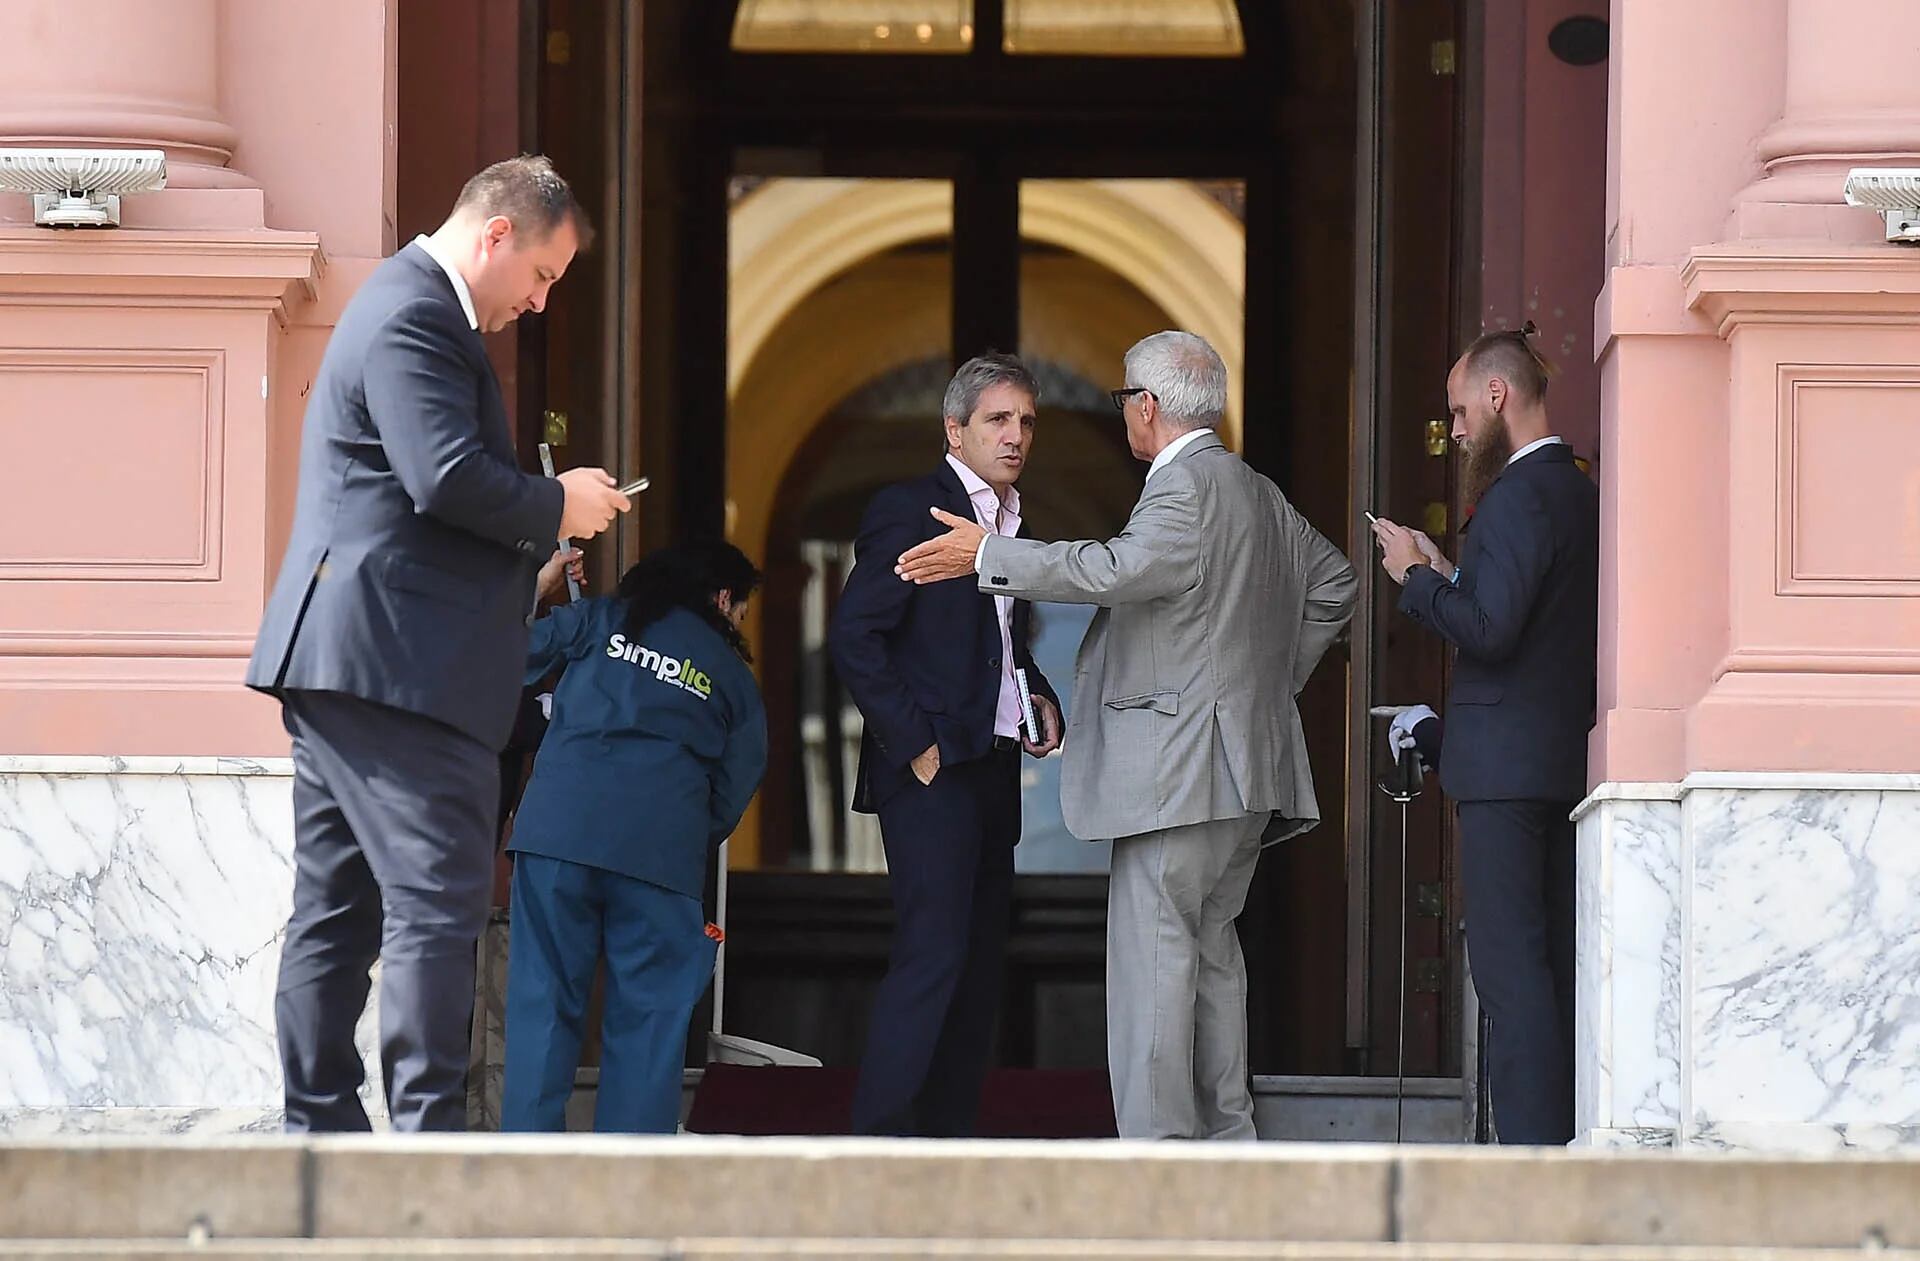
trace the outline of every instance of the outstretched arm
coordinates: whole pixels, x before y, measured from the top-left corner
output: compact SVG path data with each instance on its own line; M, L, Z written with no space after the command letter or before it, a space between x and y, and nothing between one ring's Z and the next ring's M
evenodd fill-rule
M988 593L1042 601L1110 606L1155 599L1191 589L1200 579L1199 496L1191 474L1176 462L1151 479L1122 533L1112 540L1044 543L990 536L980 554L980 588Z

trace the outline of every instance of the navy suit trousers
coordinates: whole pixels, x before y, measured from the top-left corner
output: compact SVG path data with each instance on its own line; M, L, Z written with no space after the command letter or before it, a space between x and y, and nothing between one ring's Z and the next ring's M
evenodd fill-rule
M1575 828L1569 817L1575 802L1515 801L1462 801L1458 806L1462 873L1470 967L1480 1004L1491 1019L1489 1058L1494 1123L1502 1143L1565 1145L1573 1138L1573 1055L1575 984Z
M982 758L942 768L928 787L913 779L878 804L896 919L889 969L876 994L853 1108L852 1125L857 1133L949 1137L972 1134L991 1056L1011 910L1014 848L1020 833L1018 750L993 750Z
M488 911L494 849L499 767L495 751L449 725L345 694L291 690L283 695L283 720L293 742L295 835L293 908L282 948L275 1008L285 1088L286 1128L291 1132L367 1130L370 1125L357 1093L365 1077L353 1034L369 994L371 964L381 960L380 1037L384 1085L393 1130L464 1130L477 945Z

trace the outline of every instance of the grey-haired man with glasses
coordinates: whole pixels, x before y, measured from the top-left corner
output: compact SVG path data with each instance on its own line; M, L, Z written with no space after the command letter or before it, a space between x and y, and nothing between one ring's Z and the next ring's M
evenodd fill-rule
M977 572L980 590L1019 599L1099 605L1080 648L1064 746L1062 802L1066 827L1083 840L1113 839L1107 966L1109 1060L1118 1129L1123 1138L1254 1139L1247 1069L1245 965L1235 929L1262 843L1297 834L1319 820L1295 697L1350 615L1358 586L1347 558L1293 509L1276 486L1229 451L1217 432L1226 404L1226 367L1205 340L1186 332L1163 332L1140 341L1125 356L1126 387L1113 391L1134 456L1150 464L1142 494L1122 534L1110 540L1044 543L988 535L970 520L934 511L951 530L903 554L899 574L919 584Z

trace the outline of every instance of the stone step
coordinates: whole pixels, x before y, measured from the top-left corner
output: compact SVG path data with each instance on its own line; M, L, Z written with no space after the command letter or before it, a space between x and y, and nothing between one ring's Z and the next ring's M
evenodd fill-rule
M1401 1246L1380 1256L1421 1256L1404 1245L1444 1245L1439 1256L1511 1244L1548 1257L1570 1248L1733 1247L1920 1249L1920 1160L1911 1156L1759 1157L1711 1153L1263 1144L1182 1144L443 1135L148 1141L93 1139L0 1144L0 1239L236 1240L418 1241L445 1247L458 1240L724 1240L741 1256L819 1245L822 1255L958 1255L925 1250L951 1244L984 1255L1125 1255L1123 1244L1193 1256L1202 1243L1229 1256L1287 1254L1235 1251L1292 1242L1322 1249L1310 1256L1366 1256L1369 1245ZM1108 1253L1059 1251L1091 1240Z
M312 1240L254 1239L190 1243L143 1240L9 1241L0 1251L14 1261L201 1261L222 1258L471 1259L475 1261L534 1261L545 1258L623 1257L643 1261L767 1261L776 1257L801 1261L1207 1261L1835 1261L1835 1250L1755 1247L1727 1248L1521 1245L1248 1243L1139 1244L1114 1241L966 1241L833 1239L785 1241L722 1239ZM1904 1249L1874 1250L1873 1261L1920 1261L1920 1252Z

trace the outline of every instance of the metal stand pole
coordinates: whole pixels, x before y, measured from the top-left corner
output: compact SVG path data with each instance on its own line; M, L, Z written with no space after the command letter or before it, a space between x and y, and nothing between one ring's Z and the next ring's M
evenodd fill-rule
M1410 882L1408 870L1409 804L1421 792L1423 771L1416 750L1409 748L1394 752L1393 772L1376 786L1400 807L1400 831L1397 929L1398 933L1396 1046L1395 1143L1404 1142L1405 1066L1405 1043L1407 1012L1406 961ZM1402 706L1382 706L1369 711L1376 717L1394 717L1401 712Z
M1408 848L1408 811L1409 797L1395 796L1400 806L1399 901L1398 929L1399 933L1396 1037L1396 1114L1395 1143L1400 1144L1404 1137L1406 996L1406 948L1409 886L1407 870Z

